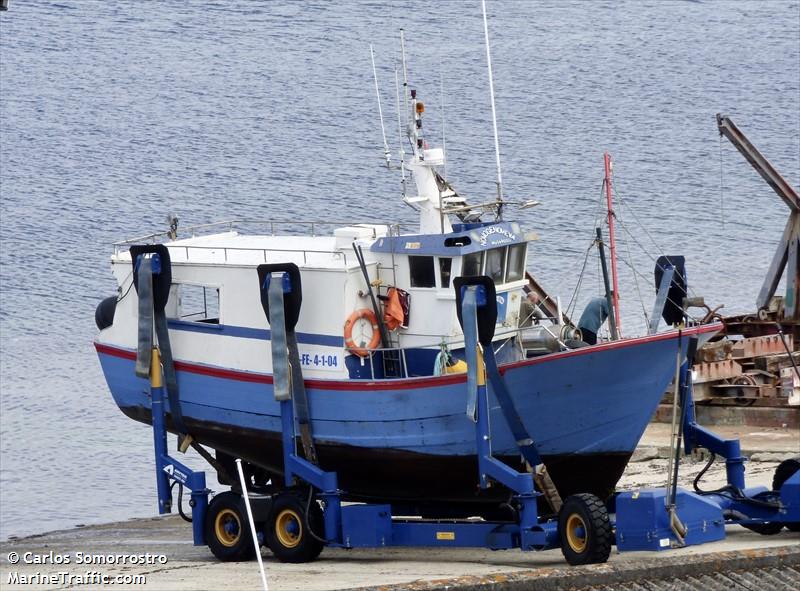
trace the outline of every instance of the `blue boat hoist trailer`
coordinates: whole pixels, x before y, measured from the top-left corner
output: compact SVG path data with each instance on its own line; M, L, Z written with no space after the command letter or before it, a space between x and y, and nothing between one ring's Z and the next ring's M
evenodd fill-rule
M163 245L132 248L135 265L135 285L140 298L139 374L150 378L159 514L171 512L172 487L189 489L194 545L208 545L221 560L241 560L254 557L256 547L251 532L283 562L307 562L317 557L324 547L357 548L397 546L515 548L527 551L560 548L570 565L606 562L614 543L620 551L659 550L723 540L726 524L738 524L763 534L778 533L783 527L800 532L800 457L780 464L772 488L746 488L744 461L738 440L725 440L695 422L690 365L697 339L690 339L687 356L679 371L679 432L686 454L701 447L726 460L727 485L715 491L695 493L676 486L681 441L676 445L670 487L619 492L606 502L588 493L565 498L557 517L541 517L536 503L540 493L530 472L519 472L493 457L489 414L490 396L499 407L530 467L540 463L534 440L530 437L515 410L497 366L491 345L496 317L494 285L487 277L456 278L457 308L465 336L467 365L467 420L474 421L479 484L483 490L498 483L511 490L517 519L508 521L423 519L402 516L402 508L387 504L343 504L336 473L324 469L298 454L297 442L310 422L299 366L291 360L297 353L294 329L300 310L301 290L299 269L293 264L259 265L262 304L270 321L275 398L280 401L285 488L273 494L246 493L256 528L250 527L240 486L210 498L204 472L194 471L171 457L167 447L165 400L169 401L172 424L180 432L181 420L167 331L159 327L170 286L169 254ZM190 444L219 470L209 453L186 437L178 437L181 452ZM673 270L666 268L657 299L663 305ZM153 324L159 344L152 342Z

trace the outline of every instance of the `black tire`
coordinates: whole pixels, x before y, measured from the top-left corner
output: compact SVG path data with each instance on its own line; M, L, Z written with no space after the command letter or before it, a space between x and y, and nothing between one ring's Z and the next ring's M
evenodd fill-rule
M239 494L229 491L216 495L210 502L206 515L204 527L207 545L215 557L224 562L252 560L256 556L250 528L243 499Z
M567 497L559 513L559 534L562 552L567 562L572 566L607 562L610 555L613 538L612 530L606 506L598 497L589 493L582 493Z
M773 479L773 490L779 492L784 483L798 471L800 470L800 457L785 460L780 463L775 472ZM800 522L791 522L784 524L789 531L796 532L800 532Z
M290 492L284 492L274 496L271 512L265 528L265 536L268 546L273 553L281 562L294 563L303 563L312 561L318 557L324 546L322 542L309 532L309 527L318 536L324 536L324 525L322 512L317 502L312 500L308 515L306 515L307 499L303 500L297 494Z

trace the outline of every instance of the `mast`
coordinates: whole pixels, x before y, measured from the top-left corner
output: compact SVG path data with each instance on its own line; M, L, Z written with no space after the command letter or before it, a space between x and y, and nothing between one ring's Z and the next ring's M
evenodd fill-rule
M604 183L606 191L607 209L607 216L609 231L610 254L611 262L613 315L616 321L616 330L621 335L621 323L619 301L618 281L615 238L614 223L614 219L615 215L613 210L612 193L612 170L613 166L610 154L607 152L604 153L604 166L605 172Z
M493 129L494 135L494 142L496 161L496 172L497 200L498 204L497 213L498 218L502 220L502 207L503 203L502 184L500 157L498 134L496 115L495 99L489 39L488 26L485 0L482 0L482 6L485 42L489 82Z

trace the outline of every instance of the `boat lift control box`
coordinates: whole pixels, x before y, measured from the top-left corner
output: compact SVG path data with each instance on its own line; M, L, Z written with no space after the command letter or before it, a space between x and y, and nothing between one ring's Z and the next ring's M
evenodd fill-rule
M725 520L720 506L713 502L694 493L678 488L676 498L676 514L687 529L684 542L681 544L670 526L669 514L665 509L667 494L666 489L642 489L618 494L616 498L616 543L620 551L666 550L676 546L701 544L725 539Z
M372 505L368 504L354 504L341 507L342 535L345 547L380 547L392 545L392 523L391 506L387 504Z

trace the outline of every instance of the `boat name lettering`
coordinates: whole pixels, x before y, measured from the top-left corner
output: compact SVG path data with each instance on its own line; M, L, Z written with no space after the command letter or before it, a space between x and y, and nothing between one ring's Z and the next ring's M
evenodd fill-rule
M479 239L480 245L484 246L491 237L491 244L499 244L511 241L515 241L517 238L515 234L501 227L496 226L492 226L482 230L479 235Z

